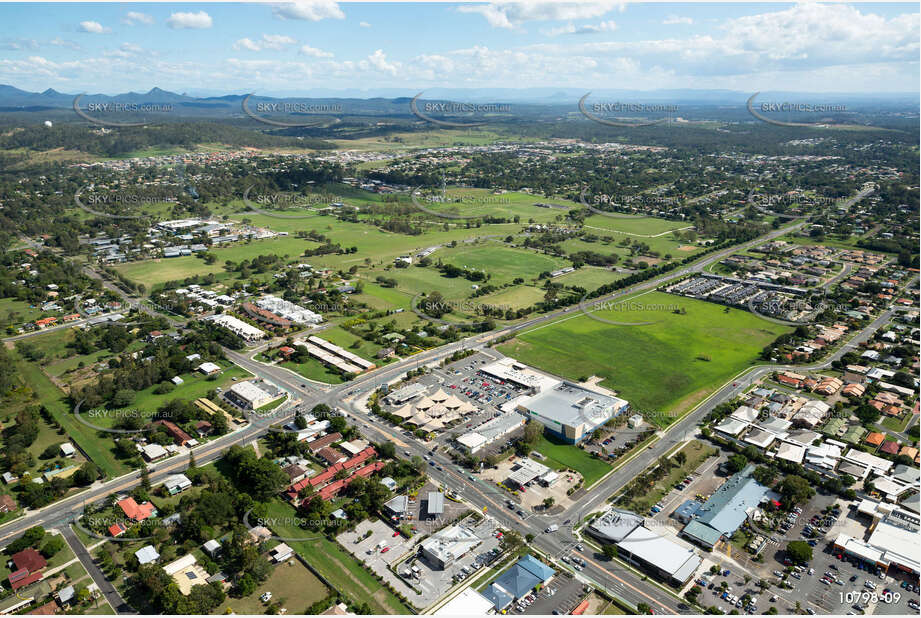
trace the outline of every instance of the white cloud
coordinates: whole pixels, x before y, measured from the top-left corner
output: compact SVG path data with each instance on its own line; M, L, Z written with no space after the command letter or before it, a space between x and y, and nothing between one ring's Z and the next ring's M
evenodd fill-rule
M111 32L109 28L102 26L99 22L93 21L82 21L79 25L79 31L92 34L105 34Z
M249 38L243 38L234 43L234 49L238 50L261 51L267 49L278 51L284 50L287 46L297 43L295 39L286 35L275 35L263 34L261 39L255 41Z
M179 12L171 14L166 23L172 29L207 29L211 28L213 24L213 20L209 14L203 11L196 12L198 13L183 12Z
M345 15L334 0L301 0L296 2L278 5L273 8L273 13L278 19L293 20L319 21L325 19L344 19Z
M332 58L335 54L316 48L306 45L301 47L300 51L302 54L316 58Z
M366 60L360 62L359 66L366 70L370 67L372 67L378 71L384 73L394 76L397 74L399 67L399 63L393 63L387 62L385 53L380 48L372 54L368 56Z
M593 34L605 32L613 32L617 27L616 22L612 21L606 21L594 24L576 26L571 23L566 26L550 29L544 33L549 36L556 36L566 34Z
M30 50L37 50L39 47L38 42L33 39L14 38L16 39L6 39L0 40L0 49L15 51Z
M261 49L260 45L248 38L243 38L235 42L233 46L234 50L241 50L260 51Z
M266 49L281 50L287 46L296 43L296 40L286 35L271 35L263 34L262 46Z
M144 53L146 58L156 54L156 52L148 51L133 43L126 42L121 44L117 50L112 50L104 52L104 55L108 57L116 57L126 59L136 57Z
M73 41L62 39L58 37L48 42L52 45L76 51L82 50L82 47L77 43Z
M546 0L532 2L498 2L485 5L465 5L458 8L459 12L481 14L493 28L517 29L522 23L530 21L559 21L597 18L615 9L623 10L624 2L617 0L599 0L577 3L559 3Z
M370 28L371 26L371 24L365 21L361 21L359 24L360 27L366 28Z
M683 17L672 14L667 16L661 23L665 25L669 25L684 24L689 25L693 24L693 19L689 17Z
M129 11L121 20L123 24L130 25L143 24L148 25L152 25L155 20L151 15L145 13L134 11Z

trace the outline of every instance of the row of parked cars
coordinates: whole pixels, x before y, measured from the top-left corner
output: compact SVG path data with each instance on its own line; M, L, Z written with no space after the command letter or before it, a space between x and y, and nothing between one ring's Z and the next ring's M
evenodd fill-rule
M454 575L453 579L454 583L462 581L482 568L494 562L501 553L501 549L497 547L491 550L478 554L470 565L462 567L459 572Z

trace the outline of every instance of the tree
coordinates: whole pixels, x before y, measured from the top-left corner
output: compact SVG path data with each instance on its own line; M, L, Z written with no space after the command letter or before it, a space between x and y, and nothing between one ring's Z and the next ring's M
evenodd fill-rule
M611 544L607 544L603 546L602 551L603 555L609 560L612 560L618 556L618 549L616 545Z
M687 456L683 451L679 451L674 458L676 462L679 466L683 466L687 460Z
M140 478L141 486L145 491L149 491L151 488L151 484L149 476L149 471L146 465L142 469Z
M40 551L43 556L48 559L55 555L63 549L65 544L62 536L58 535L51 538L43 545Z
M536 443L543 433L545 427L540 423L530 419L525 426L523 441L529 445L537 444Z
M555 499L552 497L548 497L543 500L543 505L545 509L549 509L555 503Z
M791 505L802 503L807 501L815 495L815 490L805 478L797 475L789 475L784 478L779 487L779 491L787 503Z
M727 468L733 473L737 473L742 471L748 464L748 460L744 456L740 454L734 454L728 458L727 464Z
M76 472L73 477L75 485L82 486L88 485L94 482L99 478L100 474L98 467L93 462L87 461Z
M44 538L46 532L42 526L35 526L30 528L20 537L12 542L5 548L5 552L10 555L17 553L22 550L34 546Z
M650 613L651 609L649 605L645 603L641 602L637 604L636 609L638 615L645 615Z
M794 563L801 564L805 564L811 561L813 557L813 549L807 542L798 540L788 543L786 550L790 558Z

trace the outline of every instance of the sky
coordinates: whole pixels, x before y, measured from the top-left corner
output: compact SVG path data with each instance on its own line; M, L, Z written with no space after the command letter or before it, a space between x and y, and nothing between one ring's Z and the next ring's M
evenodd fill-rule
M919 91L919 3L631 3L590 0L576 4L541 2L457 3L358 3L310 0L292 3L0 3L0 82L26 90L100 93L145 92L153 87L194 95L245 93L310 96L312 91L356 90L371 94L382 89L404 89L408 97L425 88L557 88L653 90L679 88L706 90L882 93Z

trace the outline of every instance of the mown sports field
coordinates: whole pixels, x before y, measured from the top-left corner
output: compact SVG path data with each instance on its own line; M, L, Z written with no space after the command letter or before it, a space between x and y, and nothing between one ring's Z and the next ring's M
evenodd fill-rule
M767 321L741 309L730 309L727 314L723 306L658 292L650 292L630 297L631 304L594 312L598 316L612 321L630 323L653 322L647 325L613 325L597 321L579 312L547 325L536 327L497 347L502 353L549 372L573 379L595 375L603 377L602 385L616 391L636 409L680 413L698 403L717 387L748 366L758 363L760 351L778 336L791 329ZM674 313L672 307L683 309L687 313Z

